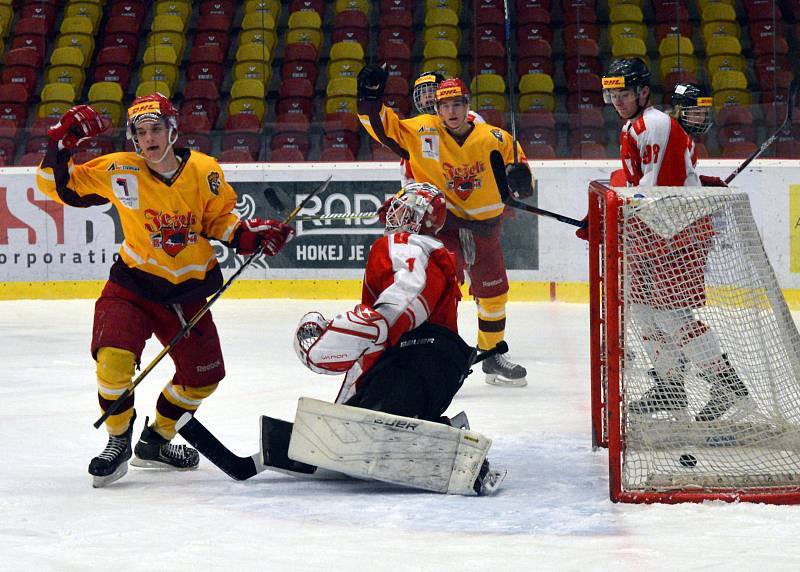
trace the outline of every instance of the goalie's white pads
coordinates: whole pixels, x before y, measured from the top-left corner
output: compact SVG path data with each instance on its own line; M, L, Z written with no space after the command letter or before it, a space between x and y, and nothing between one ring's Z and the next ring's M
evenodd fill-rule
M330 323L318 312L307 313L301 320L295 333L294 346L297 355L301 362L314 372L328 374L337 374L345 372L365 353L383 350L388 334L389 326L384 317L368 305L359 304L351 311L338 315Z
M476 495L481 488L475 486L492 440L478 433L441 424L359 408L325 402L309 398L300 397L288 452L289 459L336 471L360 478L371 479L448 494ZM493 490L487 487L480 492L489 492Z

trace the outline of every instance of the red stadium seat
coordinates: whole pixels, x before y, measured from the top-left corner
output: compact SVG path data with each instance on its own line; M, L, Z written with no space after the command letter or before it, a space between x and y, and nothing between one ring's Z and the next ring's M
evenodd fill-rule
M481 111L480 115L484 120L487 124L504 129L506 129L506 125L504 113L497 110L486 109Z
M528 159L556 159L556 154L554 149L551 145L545 144L536 144L523 148Z
M504 11L502 5L497 6L491 2L487 6L485 1L477 4L475 18L474 24L477 26L490 25L504 25Z
M38 166L44 158L44 153L25 153L20 159L17 164L19 166Z
M236 9L235 2L228 0L206 0L200 4L199 11L199 17L218 16L222 16L232 21L235 15Z
M230 43L230 33L215 31L198 31L195 35L193 46L217 46L223 54L227 53Z
M135 55L139 44L140 20L134 18L123 16L109 18L104 28L105 34L102 45L104 47L124 47L128 49Z
M196 116L206 117L212 126L216 121L219 115L219 93L216 84L210 81L204 80L186 81L183 94L184 99L181 109L181 115L189 114Z
M354 9L349 9L337 13L334 20L333 31L344 28L354 28L366 31L369 27L369 23L366 14L360 10Z
M25 48L35 48L42 58L46 52L47 38L49 34L47 21L42 18L28 17L26 18L21 18L14 24L14 34L11 41L10 49Z
M332 31L331 40L332 43L351 41L359 43L366 51L369 41L369 37L368 30L357 28L337 28Z
M105 137L95 137L83 142L78 146L79 151L91 154L93 158L99 156L114 152L115 150L113 138Z
M133 62L133 58L136 54L132 54L130 50L124 47L113 46L100 49L96 57L95 64L100 65L108 64L130 66Z
M475 68L474 75L481 74L495 74L505 77L507 72L507 60L505 48L500 42L490 41L481 43L475 63Z
M664 0L653 0L653 5L656 24L674 24L677 22L688 22L689 18L689 13L684 1ZM686 37L692 37L690 35Z
M398 27L394 27L390 28L385 28L380 31L378 35L378 45L379 49L387 44L394 45L400 45L413 46L415 39L415 35L412 29Z
M29 97L36 86L40 70L42 66L42 58L35 48L17 48L7 51L5 58L5 64L2 69L2 84L11 85L19 85L24 88Z
M605 146L608 142L608 134L604 127L585 127L581 128L571 129L568 136L569 146L573 149L580 146L583 143L593 143Z
M586 159L602 159L608 157L608 152L605 145L594 142L581 142L575 146L571 146L571 155Z
M323 125L323 131L326 133L330 133L343 131L355 133L360 133L361 127L359 119L352 114L343 112L327 113Z
M543 40L552 46L554 35L553 27L547 24L530 23L532 24L521 25L517 27L516 36L519 49L524 49L527 43L536 40Z
M543 144L555 147L557 143L556 129L542 126L532 126L521 129L518 135L520 144L527 151L530 147Z
M659 44L664 38L672 36L681 36L691 38L693 31L691 23L687 20L675 21L675 19L658 24L655 28L656 43Z
M219 158L220 163L246 163L255 162L250 153L246 150L232 149L225 149L220 153Z
M519 124L522 129L529 128L545 128L554 130L556 125L554 114L549 111L543 110L541 111L529 112L520 114Z
M505 43L505 31L504 26L493 24L485 24L487 25L475 26L473 33L478 42L491 41L496 41L501 43ZM518 40L519 45L522 46L525 40Z
M300 61L313 63L317 63L317 52L313 45L306 43L291 43L286 45L284 52L284 62L289 62Z
M528 25L532 24L549 25L551 21L550 11L541 7L529 3L525 5L517 7L517 20L520 25Z
M309 132L311 123L309 119L305 116L300 114L287 114L277 116L274 124L272 128L273 135L281 133L299 133L306 134Z
M111 5L110 18L127 17L141 24L144 20L146 15L147 9L146 3L135 0L133 1L120 1L112 2Z
M43 3L29 3L23 6L20 11L20 20L28 18L36 18L44 20L47 28L48 34L52 34L56 17L56 5L54 4L41 2Z
M721 157L726 158L745 158L752 154L758 148L756 144L747 141L745 142L737 142L721 148Z
M322 16L325 12L325 0L292 0L289 7L289 13L306 10L312 10L317 12Z
M409 92L409 86L408 82L405 78L396 76L390 76L387 80L384 92L387 95L391 95L408 96Z
M209 14L211 15L200 16L197 21L197 32L224 33L228 33L232 31L232 18L222 15Z
M313 116L314 105L312 101L303 99L296 99L293 98L289 99L278 100L276 108L276 115L289 114L302 114L309 118Z
M380 14L386 14L396 12L413 13L415 6L415 0L380 0Z
M293 149L299 151L305 159L311 146L308 134L304 133L295 132L293 133L280 133L273 136L270 143L270 147L274 157L274 152L279 149Z
M605 124L605 120L601 109L597 108L586 108L569 115L569 126L570 130L575 130L587 128L604 128Z
M596 8L596 2L577 0L562 0L563 19L566 25L578 23L596 23L598 19Z
M336 147L329 147L324 149L323 149L319 160L323 162L350 162L355 160L355 157L349 149Z
M283 162L287 163L294 162L303 162L306 160L304 154L299 149L291 148L279 148L275 149L272 149L270 157L270 162Z
M411 104L409 96L397 95L385 95L383 102L386 106L391 108L402 118L410 117L411 112Z
M600 26L596 24L583 23L581 24L572 24L565 26L562 33L562 37L565 45L565 50L568 55L576 55L582 40L591 40L598 44L600 41Z
M222 138L221 149L226 150L230 149L247 151L254 161L258 158L262 143L261 125L257 118L252 114L238 114L229 117L226 122Z
M321 136L321 148L323 152L327 149L347 149L353 157L357 157L361 146L361 142L359 134L347 131L335 131L337 132L326 133Z
M28 94L25 88L20 85L14 85L0 84L0 118L14 123L19 127L23 126L27 119L27 108Z
M568 91L566 107L570 113L575 113L582 109L594 107L603 107L604 105L602 94L602 85L600 76L590 73L570 75L567 86Z
M212 154L213 144L210 134L196 133L183 133L178 138L175 145L179 148L186 148L208 154Z
M127 88L130 80L131 70L128 66L111 64L96 65L93 78L95 83L100 82L106 82L119 83L124 92Z
M602 77L603 69L599 58L582 56L575 56L566 59L564 69L567 80L569 82L571 77L578 74L591 73Z
M400 159L395 152L379 143L371 140L371 156L373 161L396 162Z
M244 113L229 116L225 123L224 129L228 131L245 132L260 133L261 129L261 125L257 117L253 114Z
M397 27L411 29L413 25L413 6L411 10L391 10L387 12L381 11L379 15L378 29Z
M281 68L281 78L283 82L289 79L304 79L310 81L314 86L319 76L319 68L315 62L301 61L284 61Z
M309 79L295 78L291 78L281 82L277 104L276 113L279 115L286 113L301 113L310 118L313 114L314 88Z
M751 24L758 22L765 21L772 22L773 20L779 23L783 21L783 15L779 3L774 1L758 0L743 0L743 4L747 18Z
M179 133L200 133L207 134L211 132L212 124L210 120L207 116L199 115L194 115L186 110L186 109L182 107L179 119Z
M753 125L753 116L751 110L747 107L728 106L720 109L717 113L715 118L715 122L718 127L723 127L735 125Z

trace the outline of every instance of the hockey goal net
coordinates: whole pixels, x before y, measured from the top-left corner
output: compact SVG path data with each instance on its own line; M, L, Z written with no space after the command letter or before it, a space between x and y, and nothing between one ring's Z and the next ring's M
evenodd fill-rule
M608 448L611 500L629 502L681 502L711 500L800 503L800 338L765 252L745 193L729 189L697 188L610 188L596 181L589 188L592 408L593 445Z

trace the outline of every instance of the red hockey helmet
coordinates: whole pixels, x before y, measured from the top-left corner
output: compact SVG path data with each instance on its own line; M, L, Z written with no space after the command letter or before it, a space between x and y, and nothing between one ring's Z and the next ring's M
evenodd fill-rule
M135 149L139 153L138 141L136 137L136 130L138 126L148 122L163 121L169 131L169 145L174 144L178 136L178 112L169 99L159 92L136 98L132 103L127 112L127 137L133 141Z
M431 183L411 183L403 188L391 201L386 211L386 232L393 232L402 231L434 236L443 227L447 213L446 201L442 192Z
M461 97L465 104L469 105L470 95L469 89L465 83L460 79L459 78L443 80L438 86L436 93L436 101L437 103L445 99Z

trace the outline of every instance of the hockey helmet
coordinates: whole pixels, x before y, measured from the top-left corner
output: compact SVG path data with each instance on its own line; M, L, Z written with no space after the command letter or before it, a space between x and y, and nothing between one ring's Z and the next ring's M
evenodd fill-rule
M165 125L169 130L168 141L168 148L174 144L178 137L178 112L169 100L162 93L156 92L149 95L136 98L132 103L127 112L127 136L133 143L137 153L141 154L136 135L136 130L139 126L149 122L163 121Z
M618 90L633 89L638 96L640 88L650 85L650 80L651 74L645 62L639 58L619 58L611 62L608 69L602 78L603 95L605 103L611 103L610 90Z
M320 373L330 375L334 375L342 372L325 369L316 366L309 360L308 353L311 348L327 329L331 323L320 312L309 312L302 317L295 331L293 346L298 359L308 368L316 373Z
M707 133L713 122L713 99L703 87L692 83L677 83L672 93L673 116L688 134L699 135Z
M413 88L412 97L415 107L418 113L436 115L435 111L436 91L440 83L446 79L440 71L425 71L420 74L415 81Z
M407 185L396 194L386 209L386 232L408 232L434 236L441 229L444 224L447 213L446 201L442 192L432 184L415 182Z
M470 94L468 86L460 79L456 78L442 81L437 87L435 99L437 104L445 99L456 98L461 98L466 105L469 105L470 99Z

